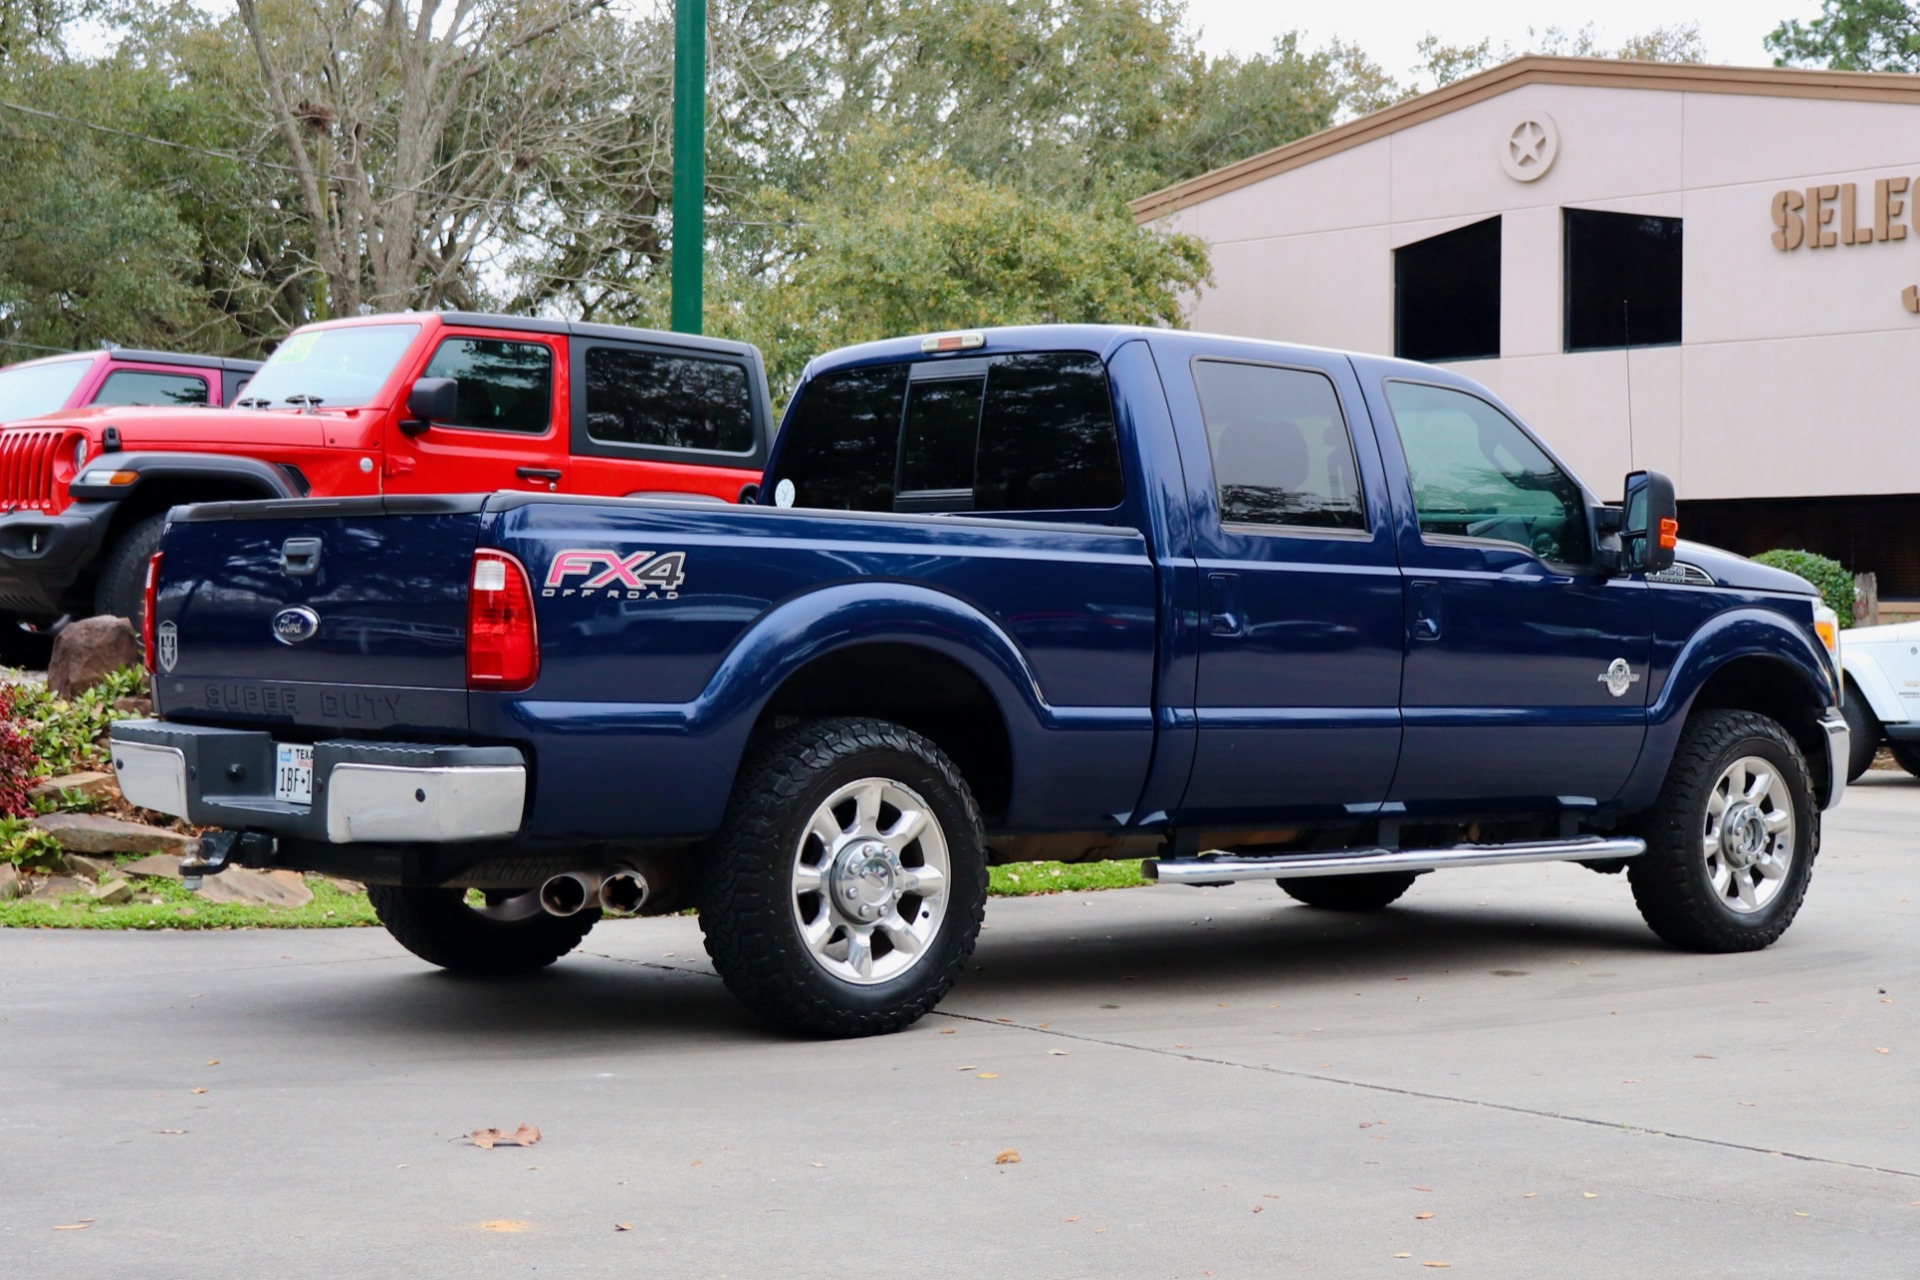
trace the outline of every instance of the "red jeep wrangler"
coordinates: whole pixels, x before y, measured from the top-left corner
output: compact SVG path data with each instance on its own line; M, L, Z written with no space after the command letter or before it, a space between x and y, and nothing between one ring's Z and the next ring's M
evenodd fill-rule
M104 349L25 361L0 368L0 424L89 405L132 406L220 406L232 403L239 389L260 366L259 361L129 349Z
M672 494L735 502L759 480L772 428L764 367L755 347L716 339L592 324L441 312L362 317L307 326L290 334L225 410L82 408L0 428L0 645L14 657L32 656L32 633L52 631L68 619L98 612L139 620L143 575L170 506L216 500L540 490L622 496Z

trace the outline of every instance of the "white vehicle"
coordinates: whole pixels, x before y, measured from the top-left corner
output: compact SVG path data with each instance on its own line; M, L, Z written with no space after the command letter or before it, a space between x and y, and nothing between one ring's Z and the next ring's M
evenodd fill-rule
M1920 621L1847 630L1840 650L1845 681L1843 711L1851 732L1849 782L1865 771L1883 742L1906 771L1920 777Z

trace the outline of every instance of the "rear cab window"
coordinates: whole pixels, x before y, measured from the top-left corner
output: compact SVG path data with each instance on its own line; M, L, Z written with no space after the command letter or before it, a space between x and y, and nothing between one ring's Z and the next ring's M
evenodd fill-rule
M772 476L772 499L777 505L830 510L960 512L1112 511L1125 497L1119 441L1105 368L1098 356L1083 352L1039 352L971 359L897 363L829 371L806 383L792 411Z
M1367 531L1367 522L1353 442L1333 381L1320 371L1220 359L1197 359L1192 366L1214 472L1215 489L1223 525L1244 525L1274 532L1296 529Z
M659 346L588 335L571 338L572 400L571 453L620 459L757 469L763 461L761 411L757 406L755 369L746 356Z

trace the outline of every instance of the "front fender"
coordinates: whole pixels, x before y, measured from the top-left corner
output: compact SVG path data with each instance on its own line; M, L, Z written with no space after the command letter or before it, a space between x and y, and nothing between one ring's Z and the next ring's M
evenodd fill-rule
M1903 723L1910 719L1898 693L1895 679L1885 668L1877 651L1880 646L1848 647L1842 636L1842 666L1845 675L1850 678L1874 716L1882 723Z
M75 501L92 502L124 501L140 491L142 487L161 480L197 480L217 482L228 488L237 485L253 488L262 499L297 499L305 496L305 490L285 468L250 457L220 454L129 450L95 457L69 487ZM87 474L105 471L134 473L131 482L114 485L81 483Z
M979 680L999 710L1013 756L1009 825L1055 827L1074 818L1089 829L1124 821L1140 786L1152 741L1151 708L1057 707L1048 704L1025 653L993 619L960 598L907 582L862 580L828 586L787 599L762 615L730 647L702 692L690 702L644 704L625 701L504 701L496 710L537 747L540 778L529 828L541 837L608 838L636 833L632 817L609 812L604 799L646 776L664 781L648 798L643 834L652 837L702 837L719 827L750 734L770 699L809 662L853 646L884 643L918 646L949 658Z
M1689 638L1674 661L1656 699L1648 706L1648 732L1639 760L1620 797L1626 809L1646 808L1656 800L1688 717L1699 694L1714 676L1736 661L1758 659L1771 663L1814 718L1836 703L1835 676L1824 650L1815 639L1777 612L1757 607L1741 607L1713 615ZM1829 760L1809 760L1816 782L1830 771Z

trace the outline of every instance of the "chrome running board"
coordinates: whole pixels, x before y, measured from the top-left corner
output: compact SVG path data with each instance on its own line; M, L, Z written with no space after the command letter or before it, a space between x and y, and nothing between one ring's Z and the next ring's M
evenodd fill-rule
M1644 853L1647 845L1637 837L1595 837L1484 845L1467 844L1424 850L1361 849L1337 853L1256 857L1212 853L1190 858L1143 859L1142 877L1164 883L1206 886L1261 879L1284 879L1386 872L1422 872L1446 868L1579 860L1630 858Z

